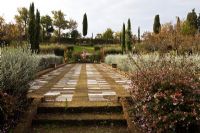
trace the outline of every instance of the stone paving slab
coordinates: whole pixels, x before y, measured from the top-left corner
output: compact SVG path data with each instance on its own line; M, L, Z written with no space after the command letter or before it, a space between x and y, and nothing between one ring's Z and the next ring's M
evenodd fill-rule
M116 88L120 88L123 91L127 90L129 86L130 80L115 72L108 69L102 65L100 64L95 65L93 64L75 64L72 68L72 65L67 65L49 73L42 76L38 79L37 79L30 84L31 86L29 92L32 93L36 90L38 90L47 84L51 84L51 81L58 76L68 69L71 69L68 71L63 76L63 77L53 84L51 86L48 91L44 94L44 98L46 102L53 102L78 101L82 102L85 101L85 102L89 101L93 102L94 101L109 101L118 95L119 91L116 91Z

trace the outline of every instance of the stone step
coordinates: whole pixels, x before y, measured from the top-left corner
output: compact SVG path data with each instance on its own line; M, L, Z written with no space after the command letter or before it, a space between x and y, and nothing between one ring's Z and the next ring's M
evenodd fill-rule
M74 125L72 126L79 125L103 125L116 126L118 125L123 126L127 126L127 123L123 115L124 114L116 113L74 113L76 114L68 113L70 114L62 113L47 113L45 114L39 114L33 119L32 123L33 125L44 124L50 124L67 125Z
M43 103L40 105L39 106L37 111L39 114L46 113L80 113L84 113L101 112L107 113L111 112L115 113L117 112L121 113L123 112L122 107L119 103L103 102L69 102L49 102Z
M44 125L39 125L35 126L32 128L32 132L30 133L128 133L127 127L125 126L98 126L100 125L94 126L70 126L62 125L46 124L48 125L42 124Z

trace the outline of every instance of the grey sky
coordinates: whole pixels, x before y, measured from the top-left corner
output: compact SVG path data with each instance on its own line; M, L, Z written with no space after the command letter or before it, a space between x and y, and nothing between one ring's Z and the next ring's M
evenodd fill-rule
M137 31L137 27L140 25L142 32L147 31L152 31L153 20L155 15L158 14L160 15L161 23L170 22L175 22L175 17L178 16L182 19L185 18L188 12L195 8L197 13L200 13L200 0L0 0L1 4L0 5L0 15L4 16L7 22L14 21L13 17L16 13L18 7L26 7L28 8L31 2L34 2L36 7L39 9L42 15L48 14L51 15L51 10L61 10L65 13L67 18L71 18L77 21L79 25L78 29L81 33L82 29L82 18L84 13L87 12L89 27L88 36L91 36L92 33L96 34L97 33L102 33L107 28L111 28L115 31L120 31L122 27L123 22L127 23L127 19L129 18L131 19L133 32L136 33Z

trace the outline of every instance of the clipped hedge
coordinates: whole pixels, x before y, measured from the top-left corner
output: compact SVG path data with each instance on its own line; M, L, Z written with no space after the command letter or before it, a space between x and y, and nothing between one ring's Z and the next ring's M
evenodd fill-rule
M40 45L40 53L43 54L54 54L58 56L63 56L64 58L64 54L67 50L67 46L59 44L52 44L48 45Z
M105 47L104 50L104 55L106 55L113 54L111 55L116 54L123 54L123 53L120 47L116 46L111 46L113 47Z

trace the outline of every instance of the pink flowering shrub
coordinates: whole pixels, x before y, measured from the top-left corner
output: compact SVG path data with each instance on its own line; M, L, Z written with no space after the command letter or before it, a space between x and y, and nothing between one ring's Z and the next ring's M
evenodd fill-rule
M138 68L134 73L133 71L131 78L132 82L130 87L131 91L132 98L134 103L132 107L132 111L134 122L142 128L145 132L154 133L180 133L189 132L192 130L198 132L197 123L200 118L200 80L198 75L199 71L194 63L186 62L183 61L178 63L173 60L166 60L163 58L144 66L135 64Z

